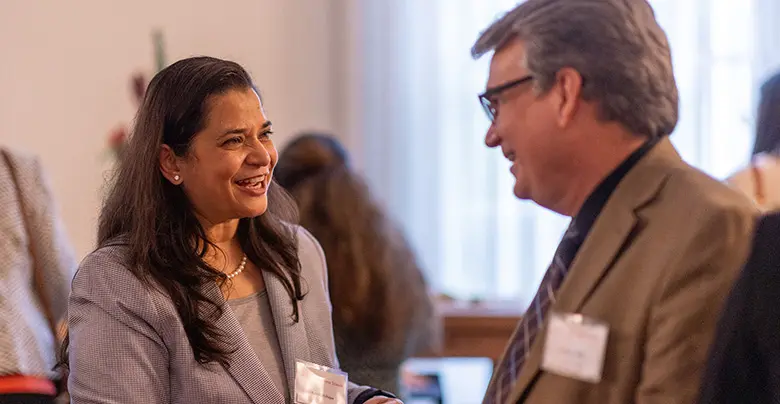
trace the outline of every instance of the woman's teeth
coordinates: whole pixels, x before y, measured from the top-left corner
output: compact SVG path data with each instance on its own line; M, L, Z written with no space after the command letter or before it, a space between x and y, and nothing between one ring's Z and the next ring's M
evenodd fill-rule
M247 187L256 187L260 186L263 182L266 176L262 175L263 176L260 176L249 178L242 180L236 181L236 184L240 186Z

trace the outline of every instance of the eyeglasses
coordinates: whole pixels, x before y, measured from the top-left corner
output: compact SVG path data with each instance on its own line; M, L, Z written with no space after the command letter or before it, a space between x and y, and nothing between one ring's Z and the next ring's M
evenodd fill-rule
M521 78L487 90L478 96L480 102L491 123L496 120L495 119L498 113L497 107L492 99L501 93L533 79L534 77L530 75Z

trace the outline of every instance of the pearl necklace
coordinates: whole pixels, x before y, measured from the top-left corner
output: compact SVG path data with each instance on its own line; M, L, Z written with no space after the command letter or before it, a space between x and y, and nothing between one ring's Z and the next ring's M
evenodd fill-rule
M237 276L242 273L242 272L245 268L247 260L247 257L245 253L239 266L231 273L227 275L227 278L231 280Z

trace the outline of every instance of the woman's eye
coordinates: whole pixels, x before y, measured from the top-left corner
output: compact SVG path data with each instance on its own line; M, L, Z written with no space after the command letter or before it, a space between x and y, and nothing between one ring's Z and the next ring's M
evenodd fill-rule
M234 137L229 139L224 142L224 145L233 145L241 143L241 138L239 137Z

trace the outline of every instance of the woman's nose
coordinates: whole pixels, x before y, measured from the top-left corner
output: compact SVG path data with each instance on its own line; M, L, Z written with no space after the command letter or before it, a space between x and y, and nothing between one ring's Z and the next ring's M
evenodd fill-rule
M254 165L263 166L270 164L271 159L270 154L265 145L260 142L252 147L252 151L247 158L247 162Z

